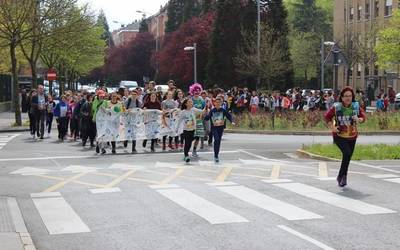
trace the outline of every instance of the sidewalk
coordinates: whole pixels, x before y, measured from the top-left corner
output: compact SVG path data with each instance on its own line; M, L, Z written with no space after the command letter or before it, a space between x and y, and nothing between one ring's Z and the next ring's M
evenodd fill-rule
M16 127L12 127L12 123L13 125L15 122L15 116L14 112L0 112L0 132L12 132L29 131L29 127L28 126ZM23 123L28 120L28 114L26 113L22 113L22 123Z
M28 232L16 199L17 198L11 197L0 197L0 235L1 249L14 250L34 250L35 248L30 235Z

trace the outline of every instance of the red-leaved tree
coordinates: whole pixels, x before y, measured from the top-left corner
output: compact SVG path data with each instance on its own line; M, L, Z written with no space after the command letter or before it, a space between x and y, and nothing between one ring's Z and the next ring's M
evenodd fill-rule
M209 35L211 34L214 20L214 15L212 13L198 17L194 17L182 25L174 32L167 34L163 43L162 49L154 55L154 61L158 60L159 70L158 80L164 82L170 79L174 79L180 87L185 88L192 83L193 83L194 75L193 51L184 51L184 48L188 46L193 46L194 43L197 43L197 60L198 82L202 83L205 79L205 68L207 64L209 49Z

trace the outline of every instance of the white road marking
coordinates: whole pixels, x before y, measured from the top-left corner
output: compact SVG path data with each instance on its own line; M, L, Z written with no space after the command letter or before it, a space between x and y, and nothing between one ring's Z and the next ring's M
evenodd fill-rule
M40 198L57 197L61 197L61 193L57 192L42 192L40 193L33 193L31 194L31 198Z
M90 229L88 227L80 218L72 208L65 200L63 197L52 197L50 198L34 198L32 199L50 235L62 234L79 233L90 232Z
M63 159L83 159L96 158L100 158L97 156L55 156L53 157L40 157L22 158L12 158L0 159L0 162L17 161L29 161L42 160L46 160Z
M383 179L386 181L394 183L399 183L400 185L400 178L395 178L393 179Z
M10 173L11 174L15 175L19 174L24 175L30 175L47 174L45 173L53 172L54 170L38 168L30 167L26 167L19 169Z
M284 225L278 225L279 228L298 237L311 243L321 248L321 249L328 250L334 250L334 248L332 248L308 236L290 228Z
M72 165L67 167L66 167L60 170L61 171L76 173L92 172L96 172L99 168L91 167L82 166L78 165Z
M364 215L375 214L379 214L396 213L396 211L373 205L357 200L346 197L333 193L320 189L307 185L299 183L289 183L285 184L274 184L274 186L280 187L306 197L313 199L341 208L358 213Z
M368 175L369 177L379 179L391 178L395 178L399 177L398 175L390 174L375 174L373 175Z
M149 187L153 189L164 189L175 188L179 188L181 187L175 184L162 184L160 185L150 185Z
M292 162L283 160L273 159L261 156L244 150L239 149L241 150L238 150L238 151L249 155L263 160L270 161L285 163L289 163L290 164L294 162Z
M286 179L265 179L260 181L271 184L272 183L285 183L292 182L292 180Z
M90 192L93 194L106 193L110 193L121 192L120 188L116 187L112 188L104 188L94 189L90 189Z
M212 186L228 186L237 185L237 183L231 182L215 182L211 183L206 183L207 185Z
M335 181L336 179L336 177L320 177L316 179L319 179L317 180L326 181Z
M297 220L316 219L320 219L324 217L308 211L285 202L278 200L256 191L246 187L242 186L228 186L226 187L218 187L219 190L226 193L231 195L241 200L263 209L278 215L289 220Z
M360 162L355 161L351 161L351 164L359 165L362 166L375 169L381 170L393 173L400 174L400 171L396 170L394 170L378 166L376 166Z
M112 164L109 168L109 169L113 169L130 170L139 170L145 168L142 166L130 164L119 163L116 163Z
M184 208L199 216L207 221L212 224L224 224L231 223L248 222L248 220L241 216L215 204L191 192L184 189L164 189L162 190L157 190L157 192Z

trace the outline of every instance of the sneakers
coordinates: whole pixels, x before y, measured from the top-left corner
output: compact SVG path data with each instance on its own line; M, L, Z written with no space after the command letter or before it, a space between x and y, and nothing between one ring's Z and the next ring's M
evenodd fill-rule
M133 154L137 154L137 152L134 148L134 151L133 149L131 153Z
M153 148L151 148L151 152L154 153L155 151L155 149Z
M347 175L343 175L343 176L340 177L339 175L337 178L338 186L341 187L345 187L347 184Z
M215 157L214 160L215 163L219 163L219 158Z
M193 150L192 155L194 157L198 157L198 155L196 150Z
M96 147L96 153L100 153L100 149L98 145Z
M116 150L114 149L112 149L112 154L116 154Z
M102 149L101 152L102 155L106 154L106 150L104 149Z
M184 161L187 163L191 162L190 161L190 157L189 156L185 156L187 157L184 157Z

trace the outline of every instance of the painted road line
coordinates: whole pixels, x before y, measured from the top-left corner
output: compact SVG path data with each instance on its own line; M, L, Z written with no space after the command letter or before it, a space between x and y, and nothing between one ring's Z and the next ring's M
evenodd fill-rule
M216 183L218 182L214 182L212 183L206 183L207 185L212 186L227 186L238 185L237 183L231 182L222 182Z
M54 170L38 168L30 167L26 167L19 169L10 173L11 174L15 175L19 174L24 175L30 175L45 174L50 172L54 172Z
M284 225L278 225L278 229L279 228L287 232L300 238L309 242L322 249L327 250L334 250L334 248L332 248L323 243L320 242L306 235L299 232Z
M61 182L55 185L50 187L43 191L44 192L53 192L58 189L61 188L67 184L76 180L87 174L87 172L83 173L80 173Z
M59 171L68 172L76 173L89 172L94 172L98 170L99 168L92 167L88 167L79 165L71 165L69 166L64 168Z
M328 171L328 167L326 162L319 162L319 178L325 178L329 177Z
M273 179L279 179L280 173L280 165L275 165L277 164L273 165L273 169L272 167L270 178Z
M393 179L383 179L386 181L394 183L399 183L400 185L400 178L395 178Z
M34 198L32 199L50 235L63 234L78 233L91 232L87 225L83 222L73 209L65 200L63 197L52 197L50 198Z
M0 162L17 161L28 161L43 160L47 160L66 159L83 159L96 158L100 158L97 156L55 156L53 157L41 157L23 158L12 158L0 159Z
M341 208L358 213L364 215L375 214L379 214L396 213L396 211L373 205L357 200L350 198L346 197L333 193L320 189L307 185L299 183L288 183L286 184L274 184L274 186L280 187L306 197L316 200Z
M91 187L102 188L106 187L103 185L91 183L81 181L77 180L73 180L72 183L75 183ZM40 177L48 179L63 181L68 180L60 177L59 177L37 174L39 175L32 175L35 176Z
M129 177L138 170L131 170L122 175L118 177L104 187L108 188L111 188L117 185Z
M400 177L398 175L390 174L374 174L372 175L368 175L369 177L379 179L394 178Z
M287 163L292 164L293 162L282 160L277 159L273 159L265 157L249 152L245 150L241 150L242 149L238 150L238 151L249 155L263 160L270 161L278 162L283 163Z
M138 182L142 182L144 183L157 185L157 184L160 182L151 180L143 179L142 179L130 177L130 178L127 179L133 181Z
M184 189L178 188L180 189L167 189L157 190L157 192L184 208L199 216L207 221L212 224L224 224L231 223L248 222L248 220L241 216L215 204L191 192Z
M400 171L386 168L384 167L376 166L360 162L355 161L351 161L351 164L353 164L366 167L370 168L375 169L381 170L393 173L400 174Z
M31 198L40 198L57 197L61 197L61 193L57 192L46 192L48 193L43 192L41 193L33 193L31 194Z
M278 200L256 191L246 187L242 186L229 186L225 187L217 187L217 189L243 201L278 215L286 219L291 220L321 219L323 217L317 214L308 211L285 202Z
M116 187L112 188L104 188L94 189L90 189L90 192L93 194L106 193L110 193L121 192L120 188Z
M323 181L336 181L336 177L319 177L316 179Z
M163 184L161 185L153 185L149 186L150 188L155 189L162 189L175 188L179 188L181 187L175 184Z
M286 179L265 179L260 181L271 184L276 183L287 183L292 182L292 180Z
M233 168L229 166L228 167L224 167L220 173L215 180L216 183L220 183L225 181L225 179L229 176L232 171Z
M169 176L163 180L158 184L163 185L164 185L169 183L177 178L181 175L182 175L185 170L184 168L180 168L176 170L175 173Z

